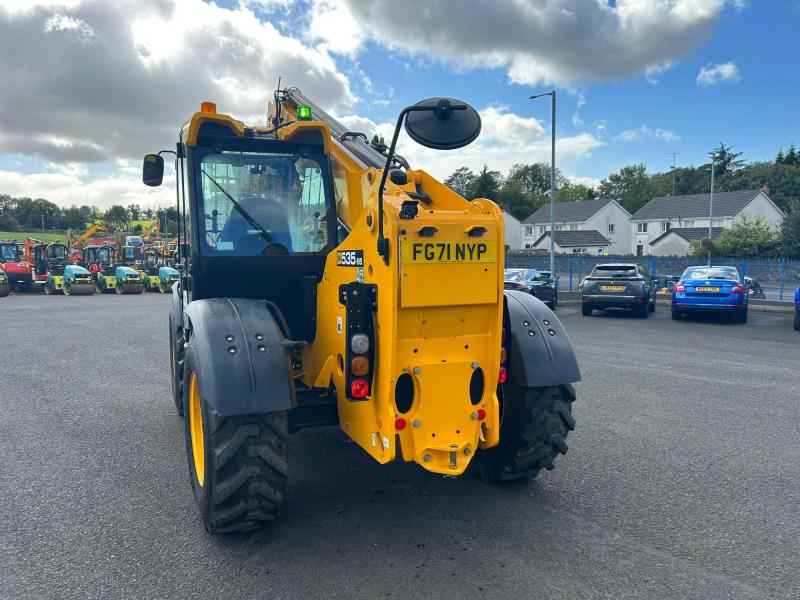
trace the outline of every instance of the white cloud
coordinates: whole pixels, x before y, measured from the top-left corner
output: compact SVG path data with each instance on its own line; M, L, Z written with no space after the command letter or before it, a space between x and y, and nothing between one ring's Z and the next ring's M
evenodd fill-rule
M708 86L715 85L721 82L726 81L737 82L741 80L741 74L735 62L729 61L730 62L715 64L709 63L708 65L701 67L696 79L698 86Z
M270 22L260 20L244 3L230 9L199 0L94 0L90 2L0 1L0 69L7 84L0 87L0 154L36 155L50 162L112 162L118 158L138 158L148 151L174 146L178 129L204 100L215 100L220 110L251 122L264 123L268 101L279 75L292 75L285 83L297 86L321 104L332 109L346 110L353 102L348 80L327 52L280 33Z
M420 168L440 179L444 179L459 167L465 166L477 172L486 164L492 169L505 173L516 163L550 162L551 141L540 121L518 115L501 106L489 106L480 111L482 122L482 130L478 139L467 147L455 151L445 152L425 148L415 143L402 133L398 142L398 153L407 158L413 168ZM605 144L600 138L590 133L584 132L576 135L557 138L556 150L559 167L571 166ZM366 133L370 138L375 134L389 142L394 131L394 123L387 122L378 124L365 117L351 116L337 118L349 129Z
M56 172L45 172L26 174L10 171L0 171L0 190L12 196L43 197L61 206L82 205L97 206L103 210L114 204L126 205L133 203L146 207L169 206L175 203L174 176L170 173L165 174L164 185L157 188L146 187L141 182L141 171L138 167L135 174L122 171L118 174L90 179L85 170L80 168L72 170L61 168Z
M576 107L571 119L574 127L579 128L583 126L583 121L581 117L580 112L581 108L586 105L587 101L584 91L585 90L581 90L576 103Z
M78 43L87 45L99 42L105 42L101 35L90 25L83 20L75 18L62 14L56 14L46 19L43 29L44 33L59 32L69 33Z
M583 185L588 188L592 188L596 189L601 184L601 179L584 176L577 176L571 175L566 178L572 183L578 185Z
M627 142L639 142L649 140L654 140L666 142L675 142L680 140L680 136L669 130L658 128L654 129L643 125L637 129L628 129L617 135L614 139L618 141Z
M329 47L352 53L355 45L368 39L387 48L449 63L461 69L478 68L504 68L512 82L523 84L550 82L565 84L586 80L612 80L630 78L646 73L651 77L685 56L710 36L726 0L619 0L614 4L596 0L552 0L548 2L487 2L483 0L404 0L402 13L415 18L398 18L397 4L392 0L313 0L312 13L319 7L323 14L336 13L336 27L313 27L310 33Z
M315 0L311 13L311 18L308 33L311 39L320 40L329 51L350 55L354 54L361 46L365 38L360 27L347 4L336 0Z

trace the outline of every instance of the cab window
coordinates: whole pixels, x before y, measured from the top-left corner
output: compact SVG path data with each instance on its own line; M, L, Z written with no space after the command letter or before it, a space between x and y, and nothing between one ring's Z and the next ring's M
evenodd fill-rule
M328 219L330 214L329 177L323 155L271 154L234 151L205 154L201 159L198 176L201 184L200 207L201 253L211 256L243 256L307 254L323 252L328 245Z

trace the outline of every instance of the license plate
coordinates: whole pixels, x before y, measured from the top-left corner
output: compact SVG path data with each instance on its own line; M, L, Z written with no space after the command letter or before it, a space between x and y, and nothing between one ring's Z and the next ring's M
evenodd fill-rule
M720 291L720 287L708 286L699 286L695 288L697 292L718 292Z
M601 291L608 292L618 292L623 291L625 290L625 286L621 285L601 285Z
M402 259L404 263L424 264L429 263L483 263L496 261L496 242L492 240L471 242L459 241L437 241L425 242L413 240L402 240Z

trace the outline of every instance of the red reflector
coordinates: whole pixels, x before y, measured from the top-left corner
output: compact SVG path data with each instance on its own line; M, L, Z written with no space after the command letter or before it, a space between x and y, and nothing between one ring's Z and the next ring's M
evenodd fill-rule
M351 397L356 398L365 398L369 393L369 384L366 380L356 379L351 382L351 386L350 393Z
M477 419L480 421L484 420L486 416L486 411L481 408L476 411L477 413Z
M498 383L500 384L504 384L507 380L507 370L505 367L501 367L499 372Z
M674 287L674 291L677 293L684 293L685 289L684 285L680 283L676 283Z
M407 423L405 419L403 418L397 418L395 421L395 428L397 431L401 431L406 428Z

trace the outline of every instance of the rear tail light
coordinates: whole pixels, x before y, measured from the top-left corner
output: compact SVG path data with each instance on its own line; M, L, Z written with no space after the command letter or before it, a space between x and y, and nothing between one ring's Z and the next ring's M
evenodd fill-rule
M505 367L501 367L499 371L498 384L502 384L506 383L508 375L507 370Z
M351 349L353 353L358 354L365 354L369 351L370 343L369 336L363 333L356 333L351 338Z
M369 373L369 362L366 356L355 356L351 361L350 370L353 375L359 377L363 377Z
M743 285L738 283L733 286L732 291L731 293L737 295L742 295L745 293L745 289Z
M680 283L676 283L674 287L674 291L677 293L684 293L685 289L684 285Z
M356 379L351 382L350 391L351 397L359 399L368 397L369 392L369 384L366 380L360 379Z

